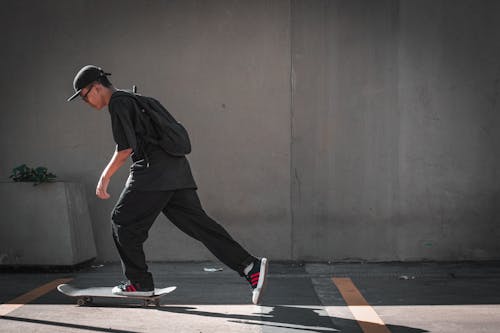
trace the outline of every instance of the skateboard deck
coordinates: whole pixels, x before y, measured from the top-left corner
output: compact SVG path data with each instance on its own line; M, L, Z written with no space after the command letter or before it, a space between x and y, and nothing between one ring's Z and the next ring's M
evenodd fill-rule
M164 288L156 288L153 296L141 296L133 295L129 296L112 294L112 287L101 287L79 288L66 284L61 284L57 286L58 291L66 295L77 299L77 304L81 306L93 303L93 298L122 298L142 300L144 306L153 305L159 306L161 297L174 291L178 287L174 286Z

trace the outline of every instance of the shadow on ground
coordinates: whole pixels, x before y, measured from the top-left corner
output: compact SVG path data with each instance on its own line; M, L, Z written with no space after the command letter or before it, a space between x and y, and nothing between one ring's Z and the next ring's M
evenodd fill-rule
M362 332L360 325L366 325L376 330L382 328L376 324L347 319L343 314L327 316L324 306L346 307L344 300L331 280L332 276L349 276L371 306L439 305L500 304L500 269L498 263L487 266L458 264L448 265L384 265L310 265L306 268L302 266L283 264L272 265L267 289L262 307L253 307L250 303L250 288L239 276L228 270L215 273L204 273L204 267L220 266L216 263L195 263L189 264L153 264L157 287L176 285L179 289L162 299L162 306L146 308L144 312L159 311L187 316L179 316L179 320L202 320L206 318L219 318L231 323L259 327L265 332L283 331L328 332ZM3 303L55 278L60 278L62 274L33 274L5 273L0 275L0 299ZM31 318L23 312L0 317L0 327L2 321L37 324L70 329L84 329L100 332L130 333L135 331L114 329L89 325L73 324L70 318L47 319ZM112 286L120 276L120 265L107 265L103 267L74 273L72 284L82 287L95 286ZM95 300L93 307L116 308L118 316L121 308L140 308L140 303L121 300ZM75 300L54 291L34 300L34 304L75 304ZM421 328L386 324L391 333L406 333L429 332ZM248 305L248 313L230 313L232 305ZM212 305L221 305L224 311L213 310ZM399 279L403 273L409 279Z
M245 325L255 325L263 327L264 331L276 329L286 329L291 332L296 331L316 332L320 333L335 332L357 333L362 331L357 321L348 319L334 317L330 317L320 314L320 308L308 308L295 306L269 305L264 305L271 310L264 313L253 313L249 315L202 311L196 307L182 306L165 306L144 308L145 310L152 311L162 311L185 315L225 319L230 322ZM63 321L53 321L27 318L10 316L1 316L0 320L4 320L61 327L73 329L79 329L90 330L98 332L131 333L136 331L114 329L94 326L68 323ZM394 325L385 325L393 333L412 333L429 332L421 329ZM100 303L97 307L130 308L136 308L139 306ZM373 323L363 323L374 330L381 327L380 325Z

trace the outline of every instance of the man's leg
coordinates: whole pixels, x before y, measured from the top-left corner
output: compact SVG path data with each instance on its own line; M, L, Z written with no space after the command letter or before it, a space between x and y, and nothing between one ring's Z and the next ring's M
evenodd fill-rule
M174 191L174 192L163 211L169 220L181 230L187 234L203 243L219 260L235 271L244 276L243 270L256 259L251 255L227 233L227 231L215 221L208 216L202 208L202 207L195 189L184 189Z
M122 193L112 213L112 218L113 238L121 258L123 270L126 277L133 283L137 282L145 286L153 286L152 274L148 272L143 249L143 243L147 240L149 230L156 218L164 207L174 192L168 191L136 191L125 188Z

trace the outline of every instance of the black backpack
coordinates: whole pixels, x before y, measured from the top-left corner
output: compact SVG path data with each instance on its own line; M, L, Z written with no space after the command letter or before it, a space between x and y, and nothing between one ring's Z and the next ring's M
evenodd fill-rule
M191 145L188 133L181 123L177 122L173 117L160 102L153 98L136 94L135 85L132 91L120 91L115 94L125 94L133 98L137 102L142 114L147 119L141 119L141 121L149 121L154 133L147 132L142 135L145 140L153 144L158 146L167 153L174 156L181 157L191 152Z

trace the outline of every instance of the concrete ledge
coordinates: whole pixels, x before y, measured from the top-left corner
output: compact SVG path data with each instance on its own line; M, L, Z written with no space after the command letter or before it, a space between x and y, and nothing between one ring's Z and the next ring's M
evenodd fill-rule
M46 183L35 186L31 183L23 183L5 182L0 184L0 218L2 229L0 236L0 265L62 265L66 266L80 263L96 257L96 250L85 193L83 185L76 183L62 182Z

